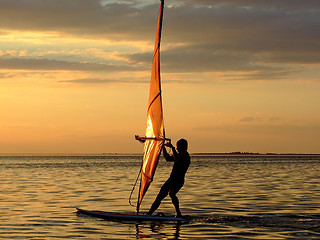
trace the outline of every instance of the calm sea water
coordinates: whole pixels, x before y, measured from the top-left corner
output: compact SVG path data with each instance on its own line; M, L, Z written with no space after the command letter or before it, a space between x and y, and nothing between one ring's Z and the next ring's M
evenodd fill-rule
M133 213L135 209L128 204L128 198L140 166L141 156L0 156L0 238L21 239L149 239L320 239L320 186L319 182L320 166L320 156L305 155L283 156L244 155L240 156L224 155L214 156L192 156L192 162L187 175L185 185L178 195L180 201L182 213L191 217L190 221L185 223L113 222L75 214L75 206L87 209ZM142 212L147 211L162 184L170 173L172 165L161 159L156 175L142 205ZM174 209L168 196L158 210L167 214L174 214Z

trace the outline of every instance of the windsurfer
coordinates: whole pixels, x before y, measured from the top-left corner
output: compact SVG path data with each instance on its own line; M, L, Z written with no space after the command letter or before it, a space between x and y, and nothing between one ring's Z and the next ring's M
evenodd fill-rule
M159 207L162 200L169 194L170 197L177 213L176 217L181 217L181 214L179 206L179 201L176 195L184 184L185 175L190 164L190 156L187 151L188 147L188 142L184 139L180 139L177 143L177 151L175 148L170 142L164 145L172 149L173 155L169 155L166 149L167 148L163 148L163 154L165 159L169 162L173 161L174 163L170 176L161 188L157 196L148 213L148 215L152 215L153 212Z

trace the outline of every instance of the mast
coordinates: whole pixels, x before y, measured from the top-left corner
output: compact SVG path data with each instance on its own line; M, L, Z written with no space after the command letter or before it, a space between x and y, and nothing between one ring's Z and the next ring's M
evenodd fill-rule
M138 196L137 207L136 211L138 215L141 202L150 184L153 180L153 178L157 165L159 158L165 139L165 135L163 117L162 101L161 92L160 69L160 45L162 25L164 2L164 0L161 0L156 33L153 57L151 76L150 85L147 118L146 136L141 138L136 136L136 139L144 141L144 154L142 162L141 171L141 177Z

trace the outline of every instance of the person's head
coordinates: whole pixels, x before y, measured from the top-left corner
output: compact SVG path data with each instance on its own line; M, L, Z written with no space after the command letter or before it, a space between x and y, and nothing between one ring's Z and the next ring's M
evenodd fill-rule
M178 142L177 140L177 149L179 152L183 151L187 151L188 147L188 143L187 140L186 140L182 138L182 140L181 138Z

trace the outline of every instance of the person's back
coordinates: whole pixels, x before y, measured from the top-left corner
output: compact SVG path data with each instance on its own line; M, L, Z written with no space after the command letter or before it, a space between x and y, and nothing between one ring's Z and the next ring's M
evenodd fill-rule
M190 157L187 151L182 153L178 153L177 159L174 162L174 163L171 174L170 173L170 178L172 178L177 181L179 181L183 180L188 169L190 164Z

